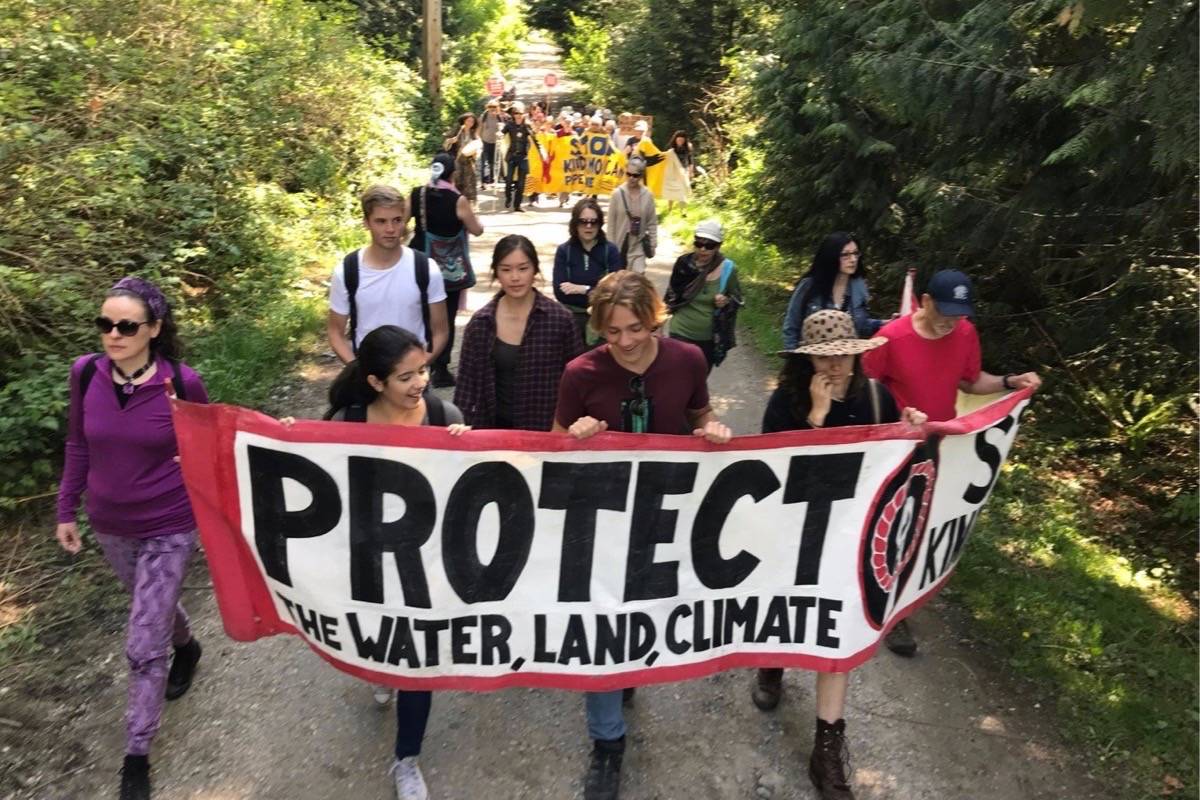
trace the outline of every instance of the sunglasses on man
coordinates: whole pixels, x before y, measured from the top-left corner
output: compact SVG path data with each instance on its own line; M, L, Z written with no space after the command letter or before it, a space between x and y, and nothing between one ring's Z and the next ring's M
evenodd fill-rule
M715 250L719 247L719 243L710 240L702 239L695 239L693 244L696 249L711 250Z
M150 324L150 320L137 322L128 320L122 320L115 322L106 317L101 316L94 319L94 323L99 332L103 334L109 334L115 328L120 335L128 337L136 335L140 327L144 325Z

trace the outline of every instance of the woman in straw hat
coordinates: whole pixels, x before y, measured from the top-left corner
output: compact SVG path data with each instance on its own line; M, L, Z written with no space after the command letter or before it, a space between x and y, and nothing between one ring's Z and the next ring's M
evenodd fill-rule
M898 409L892 396L882 384L863 376L859 355L887 342L881 337L858 339L851 315L837 310L820 310L805 319L800 344L793 350L781 351L785 358L778 385L768 402L762 425L762 433L806 429L902 422L914 427L924 424L928 416L915 408ZM808 773L823 800L854 800L844 769L847 755L843 714L848 684L848 673L818 672L816 682L816 735ZM759 669L751 697L761 710L774 710L783 694L783 668Z

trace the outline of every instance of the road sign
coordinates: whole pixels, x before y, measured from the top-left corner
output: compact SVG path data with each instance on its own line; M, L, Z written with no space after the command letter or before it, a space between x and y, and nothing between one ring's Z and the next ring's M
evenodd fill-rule
M503 94L505 87L504 79L500 76L493 76L486 81L486 88L490 97L498 97Z
M558 79L556 73L547 73L544 78L544 84L547 88L551 88L555 87L558 83Z

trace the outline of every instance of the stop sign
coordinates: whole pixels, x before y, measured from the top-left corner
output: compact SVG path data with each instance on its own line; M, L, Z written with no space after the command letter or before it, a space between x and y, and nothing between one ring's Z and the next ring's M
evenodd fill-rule
M498 76L493 76L486 81L486 88L489 96L498 97L502 95L504 91L504 81L502 77Z
M557 85L558 81L556 74L552 73L547 73L544 78L544 84L547 88L551 88Z

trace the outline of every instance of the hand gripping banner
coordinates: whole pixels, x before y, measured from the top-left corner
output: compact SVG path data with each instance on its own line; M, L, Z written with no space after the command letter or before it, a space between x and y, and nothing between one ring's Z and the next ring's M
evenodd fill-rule
M403 688L486 690L518 685L597 690L692 678L731 668L779 666L843 672L871 658L884 631L928 600L950 577L1014 441L1029 392L1023 390L950 422L912 431L898 424L738 437L723 447L685 436L602 434L584 442L548 433L475 430L454 438L443 429L300 421L289 427L246 408L173 402L183 471L197 517L225 627L231 638L244 641L292 632L335 666L358 677Z

